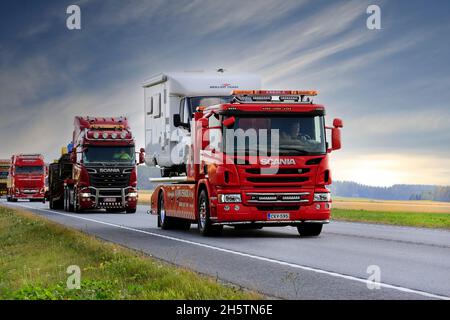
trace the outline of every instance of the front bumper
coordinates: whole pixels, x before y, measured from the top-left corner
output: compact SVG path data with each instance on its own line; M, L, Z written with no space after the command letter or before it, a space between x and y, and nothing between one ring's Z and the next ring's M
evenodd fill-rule
M250 191L244 191L242 197L243 201L238 203L219 203L217 198L211 199L211 219L213 224L224 225L251 224L249 223L264 225L297 225L304 222L316 223L320 223L324 224L329 222L331 210L331 201L313 202L314 190L304 190L299 192L281 193L275 191L257 194L261 197L256 200L247 196L255 194Z
M211 219L213 223L220 224L258 223L271 224L296 224L307 221L309 222L328 223L330 218L331 203L327 202L320 203L314 203L310 205L302 205L298 208L292 209L288 207L281 209L274 207L274 209L266 208L262 209L255 206L245 205L241 203L231 204L217 204L215 208L215 216L212 215ZM286 214L290 217L287 219L279 219L273 220L269 219L269 214ZM228 205L229 209L225 210Z
M137 207L138 197L130 197L129 194L132 190L134 192L135 188L130 187L124 188L101 188L89 187L83 189L79 194L78 202L81 209L134 209ZM87 193L90 195L88 196L81 196Z

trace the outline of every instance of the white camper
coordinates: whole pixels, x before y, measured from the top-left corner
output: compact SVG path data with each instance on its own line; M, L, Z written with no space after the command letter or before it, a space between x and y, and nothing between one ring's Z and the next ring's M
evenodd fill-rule
M161 168L161 175L165 177L179 174L184 172L184 164L178 160L185 157L186 148L174 148L181 141L187 146L190 142L190 136L189 127L193 114L198 106L207 106L229 102L231 90L257 90L261 88L261 77L251 74L230 74L221 70L215 73L195 72L161 73L150 78L143 83L145 103L145 114L146 164L150 166L156 166Z

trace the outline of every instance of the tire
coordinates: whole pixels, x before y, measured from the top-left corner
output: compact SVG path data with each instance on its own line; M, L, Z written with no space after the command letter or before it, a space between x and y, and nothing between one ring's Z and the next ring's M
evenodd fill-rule
M7 202L11 202L11 197L7 196Z
M54 209L55 209L54 201L52 197L50 197L49 202L49 209L53 210Z
M70 202L70 197L71 191L72 190L68 189L68 211L70 212L74 212L75 210L74 211L75 207L74 209L74 203L72 205ZM74 201L75 203L75 194L74 196Z
M198 198L198 229L200 233L204 236L215 236L220 235L223 229L223 225L217 226L213 226L210 219L210 213L208 197L206 191L202 190Z
M129 214L135 214L137 210L136 208L132 209L126 209L126 213Z
M300 236L304 237L319 236L322 230L323 225L318 223L303 223L297 226L298 233L299 231Z
M174 222L173 218L167 216L166 214L164 202L164 196L162 192L161 192L159 196L158 205L158 227L159 227L164 230L168 230L174 228Z

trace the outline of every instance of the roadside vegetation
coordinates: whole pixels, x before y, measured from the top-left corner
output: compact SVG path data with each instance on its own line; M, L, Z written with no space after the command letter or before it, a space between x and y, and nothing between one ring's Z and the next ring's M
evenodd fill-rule
M102 241L78 231L72 230L30 213L0 206L0 299L257 299L262 297L255 293L245 292L238 288L221 284L217 280L150 258L143 254L112 244ZM70 265L80 266L81 272L81 289L67 289L67 280L70 275L65 272Z
M407 212L381 211L352 210L344 209L338 209L334 208L332 211L332 218L335 220L348 221L365 222L405 226L420 227L435 228L450 229L450 214L446 213L429 213Z

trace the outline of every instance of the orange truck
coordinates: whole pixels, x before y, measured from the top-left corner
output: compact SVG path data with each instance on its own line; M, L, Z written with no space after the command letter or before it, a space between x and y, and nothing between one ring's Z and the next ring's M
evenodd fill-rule
M10 160L6 159L0 159L0 197L6 195L8 190L7 188L7 184L9 172L10 164Z

